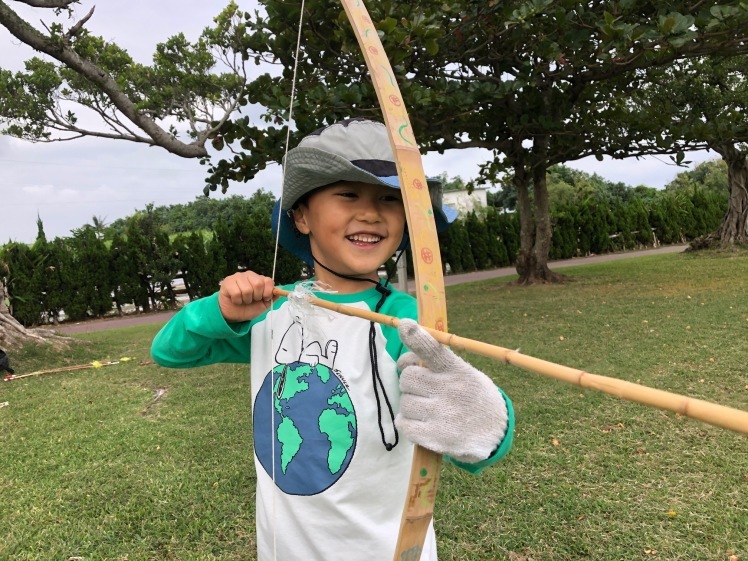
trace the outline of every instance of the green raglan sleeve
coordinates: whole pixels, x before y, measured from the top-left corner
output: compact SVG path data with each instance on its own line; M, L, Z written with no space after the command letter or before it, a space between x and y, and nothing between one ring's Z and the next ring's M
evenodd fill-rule
M191 302L181 310L161 329L152 342L151 353L153 360L159 365L172 368L185 368L201 366L217 363L249 363L251 358L250 345L250 322L228 324L220 313L218 302L218 293L211 296Z
M473 474L479 474L486 468L496 463L504 457L512 447L515 427L515 417L512 403L508 396L499 388L497 388L502 395L506 404L507 410L507 429L504 438L495 451L485 460L473 464L458 461L446 455L445 459L451 463Z

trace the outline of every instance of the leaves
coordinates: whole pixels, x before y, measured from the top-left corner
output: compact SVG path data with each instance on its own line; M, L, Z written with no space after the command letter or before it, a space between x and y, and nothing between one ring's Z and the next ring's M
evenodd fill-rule
M203 145L217 125L231 112L242 96L245 81L242 59L234 55L241 46L241 36L246 29L235 4L231 3L216 19L216 27L207 29L193 44L180 33L158 45L151 66L135 63L127 52L116 44L79 27L74 34L64 30L60 23L51 24L48 37L5 13L0 14L0 22L18 37L56 60L50 62L35 58L27 61L25 71L11 75L4 70L0 87L0 121L5 127L2 131L31 141L50 141L87 136L100 136L152 143L184 157L202 157L208 155ZM99 116L100 124L80 126L77 115L83 107ZM179 130L165 120L188 124ZM188 137L188 142L178 141L179 136Z

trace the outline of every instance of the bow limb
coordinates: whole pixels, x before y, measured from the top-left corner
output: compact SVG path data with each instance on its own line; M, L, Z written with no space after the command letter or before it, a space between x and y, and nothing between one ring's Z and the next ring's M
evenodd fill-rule
M419 150L413 134L412 127L390 64L376 30L362 0L341 0L365 58L383 114L396 162L404 203L414 265L419 324L442 331L447 331L446 303L440 253L431 200ZM417 561L420 557L426 534L432 518L441 462L441 455L416 446L409 484L394 559L398 561Z

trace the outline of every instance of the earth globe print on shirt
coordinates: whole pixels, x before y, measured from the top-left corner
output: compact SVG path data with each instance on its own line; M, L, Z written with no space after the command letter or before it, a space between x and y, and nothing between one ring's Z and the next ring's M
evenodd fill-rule
M357 426L354 408L347 390L334 371L322 364L312 365L300 362L277 365L266 377L255 399L253 416L255 453L264 469L284 493L295 495L312 495L320 493L334 484L346 470L354 453L357 437ZM273 464L276 469L273 479Z

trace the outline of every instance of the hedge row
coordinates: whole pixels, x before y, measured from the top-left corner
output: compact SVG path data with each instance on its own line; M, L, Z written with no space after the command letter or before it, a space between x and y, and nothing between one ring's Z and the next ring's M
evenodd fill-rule
M551 212L552 234L550 259L567 259L572 257L635 249L664 244L683 243L717 230L727 209L726 193L696 188L688 190L658 192L657 197L650 199L631 197L627 200L609 199L602 194L590 195L572 204L554 205ZM519 221L517 213L503 213L490 206L479 219L475 212L454 223L447 233L440 235L443 260L451 272L456 273L514 265L520 244Z
M111 240L102 240L91 226L82 228L69 237L47 242L40 222L38 238L32 246L11 242L0 251L0 261L5 261L9 268L8 289L13 316L26 326L60 320L63 309L66 320L78 320L122 311L129 307L142 311L177 306L174 279L181 278L189 299L208 295L216 291L222 279L238 270L249 269L271 276L274 242L270 229L271 198L265 197L234 218L231 224L219 221L209 233L181 233L171 240L153 207L128 219L124 233L116 233ZM718 192L694 189L688 191L662 192L654 199L645 201L635 197L625 201L606 202L603 196L590 196L576 204L556 205L552 212L553 234L550 256L554 259L686 241L716 230L726 209L726 197ZM472 213L453 224L449 231L440 235L442 259L449 272L456 273L513 265L520 245L518 216L490 207L480 214ZM304 264L281 249L275 277L281 283L297 280Z
M27 326L57 321L63 318L72 321L102 316L115 311L121 314L129 308L146 312L156 308L171 308L177 305L176 279L181 279L186 293L190 299L206 296L216 291L222 279L236 271L249 268L266 275L271 275L274 240L270 232L270 209L256 208L229 225L220 221L210 233L178 234L171 240L151 209L128 220L125 234L116 233L111 240L103 241L91 227L80 228L70 237L47 241L40 223L37 241L31 246L12 242L0 250L0 261L5 261L10 271L7 285L12 314L18 321ZM276 277L281 283L297 279L303 263L281 249L278 258Z

